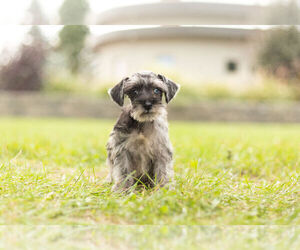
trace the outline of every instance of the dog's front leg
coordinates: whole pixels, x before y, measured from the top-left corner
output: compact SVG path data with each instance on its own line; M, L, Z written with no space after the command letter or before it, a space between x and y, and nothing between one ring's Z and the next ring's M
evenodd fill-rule
M129 189L130 187L134 185L134 172L130 170L132 168L128 154L125 150L124 152L117 156L114 162L112 172L112 177L115 184L113 185L112 190L113 191L125 191Z
M160 161L156 161L154 164L154 177L155 185L159 185L161 187L165 186L167 184L172 181L173 181L174 172L173 171L173 165L172 161L168 162Z

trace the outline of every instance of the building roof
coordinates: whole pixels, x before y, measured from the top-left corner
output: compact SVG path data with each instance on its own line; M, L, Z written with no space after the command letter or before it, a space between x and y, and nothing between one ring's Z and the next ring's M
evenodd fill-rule
M250 29L234 28L214 27L192 26L159 26L161 27L142 28L116 31L101 35L98 40L95 48L96 50L107 44L118 42L132 42L142 40L169 39L182 39L209 38L238 39L244 40L250 38L258 30Z
M120 7L108 10L99 14L98 24L118 24L122 25L129 24L162 24L163 21L166 24L178 24L189 24L193 25L198 24L212 24L210 20L215 19L214 24L219 21L219 24L256 24L260 23L260 18L262 11L262 7L259 6L234 4L220 3L194 2L160 2L158 3L143 4ZM175 23L177 19L179 23ZM224 23L224 21L228 21L228 23Z

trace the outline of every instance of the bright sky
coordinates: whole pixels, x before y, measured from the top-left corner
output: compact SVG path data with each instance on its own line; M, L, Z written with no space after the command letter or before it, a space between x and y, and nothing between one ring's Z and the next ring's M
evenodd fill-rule
M27 11L32 0L1 0L0 17L0 30L1 34L0 39L0 51L4 48L14 47L23 40L24 36L28 31L30 27L21 24L26 24ZM105 10L123 5L128 5L141 3L158 2L158 0L89 0L92 14L95 15ZM63 1L64 0L39 0L44 13L51 24L56 24L59 22L58 15L58 10ZM213 0L210 2L220 2L244 4L259 4L264 5L276 0ZM61 27L53 25L43 27L44 34L49 38L53 38L57 32ZM119 27L105 26L92 26L91 29L92 33L98 34L120 28ZM182 0L185 1L194 1L192 0ZM209 0L205 1L209 3Z

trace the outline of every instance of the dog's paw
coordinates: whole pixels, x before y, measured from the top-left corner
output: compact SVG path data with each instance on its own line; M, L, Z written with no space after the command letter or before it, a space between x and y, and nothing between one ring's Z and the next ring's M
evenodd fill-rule
M122 193L127 194L133 192L135 190L135 186L131 185L124 185L124 183L118 183L113 185L111 191L112 189L112 192L118 193Z
M111 174L108 174L104 181L104 183L111 184L113 182Z
M115 184L114 184L111 189L112 192L119 192L117 193L121 192L121 189L119 185Z

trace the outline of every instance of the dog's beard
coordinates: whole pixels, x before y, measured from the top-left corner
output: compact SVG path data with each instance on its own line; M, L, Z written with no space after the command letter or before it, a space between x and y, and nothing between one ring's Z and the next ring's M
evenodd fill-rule
M151 110L147 111L144 109L142 105L138 104L139 105L133 105L131 113L131 117L136 120L140 122L151 122L155 120L159 117L165 115L166 115L166 108L164 104L157 104L152 106Z

